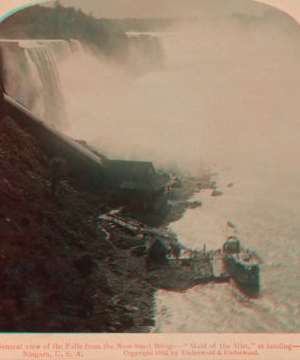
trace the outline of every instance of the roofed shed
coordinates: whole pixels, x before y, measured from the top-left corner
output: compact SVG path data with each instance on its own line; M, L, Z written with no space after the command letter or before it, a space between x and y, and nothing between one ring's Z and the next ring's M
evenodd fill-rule
M107 171L108 177L112 184L120 186L123 182L127 181L132 182L150 182L154 177L158 175L156 171L152 162L139 161L123 160L110 160L106 162L107 167Z
M154 205L163 198L166 191L166 186L168 179L167 177L158 173L155 169L153 162L124 160L109 160L106 162L107 170L107 185L111 188L118 190L118 195L121 196L127 205L132 205L141 207L145 209L155 207Z
M148 250L146 262L147 270L149 271L157 269L160 269L161 267L168 266L169 262L167 256L171 251L172 250L170 245L169 245L167 241L162 238L156 236L149 240L148 246Z

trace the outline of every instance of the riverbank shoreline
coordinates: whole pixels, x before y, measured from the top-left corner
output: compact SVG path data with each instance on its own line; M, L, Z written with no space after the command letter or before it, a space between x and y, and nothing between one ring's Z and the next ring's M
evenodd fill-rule
M147 279L147 270L145 264L145 257L133 256L129 248L123 248L116 244L118 232L110 229L110 239L104 227L99 226L99 216L119 206L107 194L76 187L76 181L68 173L68 167L63 159L51 159L39 148L35 139L20 127L8 116L1 120L0 162L1 179L0 196L2 205L0 234L1 250L0 277L3 285L0 307L0 332L149 332L155 325L155 296L157 289ZM189 179L177 193L175 201L179 201L176 208L172 202L160 212L164 216L160 220L155 212L142 214L146 220L145 225L152 227L154 222L165 230L169 223L183 216L185 209L199 204L191 204L189 200L193 193L199 190L200 182L195 179ZM140 216L135 217L133 212L132 218L141 221ZM129 234L127 238L133 240L134 236Z

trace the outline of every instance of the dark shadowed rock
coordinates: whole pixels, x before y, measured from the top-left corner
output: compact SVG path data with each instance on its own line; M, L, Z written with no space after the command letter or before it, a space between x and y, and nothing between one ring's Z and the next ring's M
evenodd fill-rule
M149 318L145 318L143 321L144 326L156 326L156 320L154 319Z
M132 328L134 325L134 317L131 315L127 313L128 314L124 314L120 315L119 319L118 319L120 324L119 326L119 330L123 330Z
M114 292L108 280L108 276L105 272L98 268L98 269L94 271L93 278L97 285L98 290L103 294L110 296L112 296Z
M145 256L147 253L147 251L146 246L142 245L144 246L139 246L134 248L131 252L132 256L137 257Z
M94 265L94 264L93 260L91 256L87 254L80 257L75 260L74 261L74 265L75 267L83 278L86 278L91 275Z
M211 196L218 196L223 195L223 192L219 190L215 189L212 193Z
M199 207L203 206L202 205L202 202L200 201L188 201L186 204L187 207L193 209Z

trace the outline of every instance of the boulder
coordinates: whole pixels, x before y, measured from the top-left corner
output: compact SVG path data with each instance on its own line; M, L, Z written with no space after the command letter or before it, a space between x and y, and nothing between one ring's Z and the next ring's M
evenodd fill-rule
M187 201L187 207L193 209L199 207L203 206L202 205L202 202L200 201L192 201L194 202L189 201L188 203Z
M223 192L219 190L215 189L212 193L211 196L218 196L223 195Z

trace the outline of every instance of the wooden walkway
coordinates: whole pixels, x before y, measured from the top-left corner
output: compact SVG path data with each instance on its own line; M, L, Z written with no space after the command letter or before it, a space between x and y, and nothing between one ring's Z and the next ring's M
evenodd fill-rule
M168 256L169 266L168 272L172 273L175 277L178 272L178 277L182 269L184 273L188 272L192 278L187 279L189 283L190 281L194 284L203 283L212 281L219 282L225 282L230 280L230 276L226 270L223 261L221 249L208 251L209 252L187 249L183 249L177 258L173 255ZM152 229L152 230L140 222L130 218L120 216L116 213L99 215L99 223L106 222L124 229L131 231L135 234L141 233L142 234L153 234L157 233L157 235L164 237L164 235ZM167 235L168 238L171 235Z
M211 261L213 272L214 280L218 282L223 282L228 281L230 280L230 276L226 269L225 265L223 261L223 258L221 250L220 249L218 250L212 251L212 256Z
M168 258L171 268L176 266L177 268L180 264L183 267L191 268L190 269L194 275L194 279L197 283L213 281L220 282L225 282L230 280L230 276L226 270L223 262L221 250L214 250L206 253L199 251L187 251L181 254L181 256L177 258L173 257Z
M136 220L129 218L120 216L116 214L104 214L100 216L99 216L98 220L99 222L104 221L120 226L120 227L131 231L134 233L139 233L147 228L146 227L146 226L140 222Z

